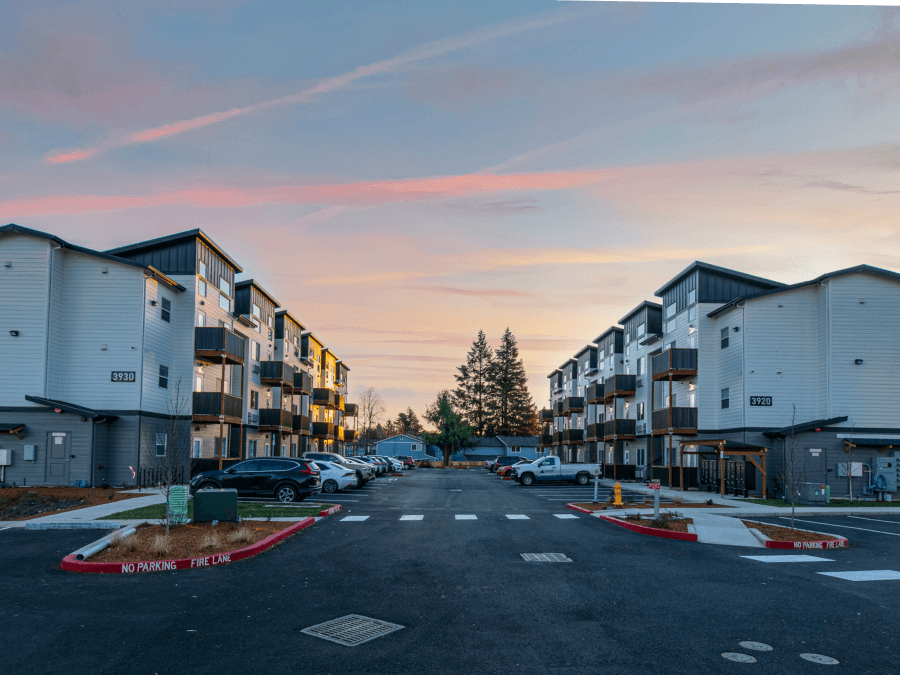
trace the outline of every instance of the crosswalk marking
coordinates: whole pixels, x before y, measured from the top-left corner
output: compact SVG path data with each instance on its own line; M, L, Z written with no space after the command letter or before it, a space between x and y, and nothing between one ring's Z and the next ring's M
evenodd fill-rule
M455 520L477 520L477 516L475 515L455 515Z
M819 572L818 574L824 575L851 581L869 581L892 580L900 580L900 572L892 570L870 570L868 571L832 572Z
M347 516L342 518L340 522L361 522L367 520L370 516Z
M783 563L806 562L832 562L835 560L812 556L799 554L795 555L775 554L777 555L740 556L744 558L761 562L770 563Z
M420 521L424 519L424 515L405 515L400 518L401 521Z
M527 516L522 514L508 514L505 516L507 519L514 520L526 520L531 519Z
M556 518L563 519L578 519L579 517L575 515L571 514L553 514Z

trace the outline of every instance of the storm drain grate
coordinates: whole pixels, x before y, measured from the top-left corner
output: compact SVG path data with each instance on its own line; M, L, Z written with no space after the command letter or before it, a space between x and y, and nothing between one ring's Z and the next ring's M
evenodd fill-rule
M525 561L550 562L572 562L572 560L565 555L560 553L523 553L520 554Z
M346 646L355 646L386 635L404 628L403 626L359 615L352 614L303 629L300 632Z

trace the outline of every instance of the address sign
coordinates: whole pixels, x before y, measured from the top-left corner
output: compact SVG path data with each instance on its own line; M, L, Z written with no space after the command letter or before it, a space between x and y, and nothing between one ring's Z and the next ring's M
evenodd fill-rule
M111 382L127 382L132 383L136 381L136 371L111 371Z
M750 396L750 406L763 406L772 407L772 396Z

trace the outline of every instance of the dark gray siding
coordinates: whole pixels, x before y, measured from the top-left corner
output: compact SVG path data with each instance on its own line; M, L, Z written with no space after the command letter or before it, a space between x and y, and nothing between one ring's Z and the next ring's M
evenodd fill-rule
M601 349L607 356L612 353L623 353L624 349L624 341L623 332L620 330L615 330L604 335L602 340L596 343L599 352Z
M641 323L645 323L645 334L658 333L662 333L662 314L659 308L651 306L645 306L643 309L636 313L627 320L623 326L626 335L630 335L632 340L637 339L637 328Z
M0 441L0 447L12 450L12 464L6 467L5 474L6 485L46 485L46 467L48 432L67 432L70 436L70 454L75 455L71 460L69 470L69 485L81 479L90 481L92 420L83 421L78 416L49 412L10 412L0 414L0 423L25 423L24 436L21 440L12 435L4 435ZM24 445L35 445L35 460L26 462L24 458Z
M689 276L698 275L697 286L698 303L726 303L740 297L772 289L773 285L753 282L748 280L731 277L722 274L718 274L708 270L701 269ZM666 297L675 290L666 292ZM678 312L683 308L679 303ZM681 288L681 282L676 288ZM686 302L686 290L684 293Z
M667 290L662 299L662 305L664 309L674 302L677 307L676 312L679 312L689 307L688 298L689 291L697 289L698 271L696 270L687 275L676 284ZM702 271L701 274L709 274L709 272Z
M234 293L234 269L202 242L196 240L192 240L192 245L196 246L195 253L195 267L197 257L207 264L207 281L217 287L220 278L224 278L229 284Z
M126 252L119 255L143 264L151 266L168 275L175 275L196 274L197 262L197 243L195 238L163 244L131 253Z

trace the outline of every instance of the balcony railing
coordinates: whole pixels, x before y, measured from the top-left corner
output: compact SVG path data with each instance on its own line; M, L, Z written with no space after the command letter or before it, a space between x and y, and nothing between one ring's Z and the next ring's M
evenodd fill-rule
M604 384L604 399L609 400L616 397L633 396L636 390L636 376L619 374L605 379Z
M619 419L617 420L610 420L604 423L604 440L623 440L634 439L636 434L636 420L632 419Z
M308 416L296 414L293 416L292 425L293 431L302 435L310 435L310 420Z
M569 443L580 443L584 441L585 431L582 429L571 429L563 431L563 438L564 442Z
M338 441L345 441L345 431L344 427L340 426L334 426L334 439Z
M347 442L353 442L356 437L356 430L346 429L344 431L344 440Z
M344 411L345 409L345 396L338 394L336 394L335 399L335 407L337 410Z
M563 414L567 416L573 413L583 412L584 408L584 397L568 397L563 400Z
M553 438L554 434L542 434L540 437L540 445L544 447L552 446L554 443Z
M652 380L664 380L670 377L674 380L679 380L697 376L698 350L686 348L671 348L653 357L652 362Z
M586 388L585 403L590 404L600 402L604 399L604 384L601 382L589 386Z
M554 415L553 410L547 409L543 409L539 411L539 422L543 424L552 423Z
M334 430L335 428L333 424L320 422L313 422L311 425L311 436L315 438L334 439Z
M698 409L694 407L673 407L654 410L652 414L653 435L667 435L672 428L672 434L681 435L693 435L697 433L698 419Z
M224 423L237 424L242 422L243 408L243 398L216 392L193 392L193 422L219 422L220 415L224 415ZM223 396L224 398L224 413L222 411Z
M553 433L553 445L559 445L562 443L563 437L563 432L561 431L557 431Z
M225 362L234 365L242 365L244 361L245 338L224 327L196 327L195 332L195 355L198 359L210 363L221 363L224 357Z
M294 373L294 380L293 385L295 390L298 390L303 393L310 394L312 393L312 378L306 371L298 371Z
M553 412L554 416L563 416L563 401L561 400L553 403Z
M265 384L276 387L292 389L294 385L295 374L292 366L283 361L260 361L260 381Z
M344 408L344 417L358 417L358 404L345 403Z
M598 436L598 432L602 434L602 424L598 424L588 424L585 435L587 441L597 441L600 436Z
M333 390L326 388L315 388L313 391L313 397L312 404L329 409L336 409L337 395Z
M293 414L286 410L272 408L274 409L259 409L259 428L261 431L265 430L286 431L290 432L293 431Z

